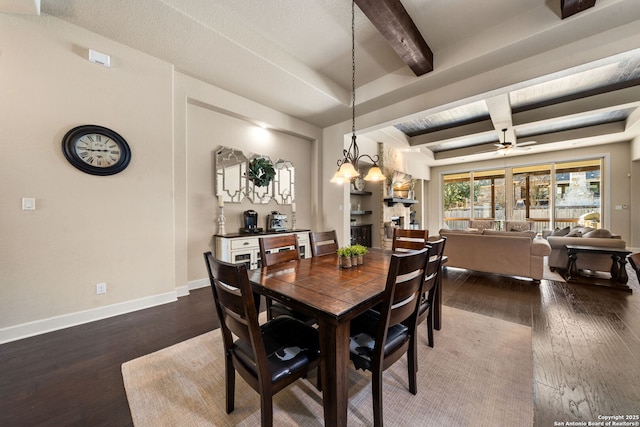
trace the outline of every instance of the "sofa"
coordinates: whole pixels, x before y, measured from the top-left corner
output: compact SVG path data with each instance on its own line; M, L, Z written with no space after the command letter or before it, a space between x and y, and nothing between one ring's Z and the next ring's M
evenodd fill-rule
M448 257L446 267L455 267L489 273L513 276L528 277L538 282L542 279L544 270L544 257L549 255L551 251L548 241L536 235L535 231L501 231L488 229L480 230L471 229L467 230L458 230L440 229L439 234L447 238L444 255Z
M568 265L568 258L566 245L578 245L625 249L626 243L619 235L613 234L605 229L598 229L590 227L579 227L571 228L567 227L561 230L547 231L543 233L550 245L551 251L548 261L550 269L566 269ZM578 256L576 265L579 270L610 271L612 260L610 256L605 254L582 253Z

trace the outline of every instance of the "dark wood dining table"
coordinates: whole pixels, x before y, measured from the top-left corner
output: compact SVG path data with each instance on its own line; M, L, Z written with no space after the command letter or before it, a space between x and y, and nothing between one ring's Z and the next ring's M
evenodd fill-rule
M340 267L337 255L329 255L305 259L249 271L249 276L254 292L281 302L296 310L313 316L318 320L321 352L321 375L325 426L346 426L349 382L348 375L350 362L349 351L350 320L381 302L392 252L382 250L370 249L363 265L346 269ZM439 309L439 300L435 305Z

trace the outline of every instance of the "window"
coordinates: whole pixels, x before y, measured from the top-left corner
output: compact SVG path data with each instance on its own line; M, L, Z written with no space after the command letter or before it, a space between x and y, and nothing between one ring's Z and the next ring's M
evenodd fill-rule
M536 230L540 232L545 228L549 227L550 218L549 203L549 190L551 182L551 165L539 165L535 166L519 167L513 169L513 199L514 203L511 218L513 220L531 220L536 222Z
M473 172L474 182L474 188L477 188L477 195L474 201L474 214L472 218L501 220L505 220L505 170L493 170L489 171Z
M445 226L451 229L463 229L468 227L470 219L493 219L499 223L508 220L522 220L535 221L538 233L545 229L562 228L567 226L584 225L599 228L602 221L601 217L602 159L586 160L553 164L522 166L497 170L475 171L453 174L443 175L443 215Z
M567 226L584 225L600 229L601 201L601 159L557 164L555 174L555 223L556 227L563 228Z
M443 195L444 219L446 226L452 229L463 229L467 227L471 218L470 214L471 204L471 196L470 173L457 174L444 176L443 187Z

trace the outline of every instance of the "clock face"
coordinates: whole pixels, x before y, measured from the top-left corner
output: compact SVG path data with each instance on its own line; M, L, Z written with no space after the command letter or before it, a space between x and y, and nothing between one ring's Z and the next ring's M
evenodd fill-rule
M354 181L354 188L358 191L363 191L365 187L365 182L363 178L359 177L357 177Z
M131 156L130 148L124 139L118 134L110 129L94 125L84 125L72 129L63 137L62 146L63 152L68 161L75 167L84 172L95 175L111 175L122 171L128 166Z

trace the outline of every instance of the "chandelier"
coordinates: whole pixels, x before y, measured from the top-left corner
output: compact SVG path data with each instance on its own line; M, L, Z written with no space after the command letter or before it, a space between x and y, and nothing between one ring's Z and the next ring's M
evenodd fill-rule
M367 181L380 181L386 179L377 164L379 157L377 154L373 156L366 154L360 154L356 139L355 114L355 1L353 0L351 9L352 17L351 25L352 41L352 131L351 142L347 150L343 150L343 158L337 161L338 169L330 181L341 184L349 181L359 176L358 165L359 161L364 158L368 158L373 164L364 178Z

